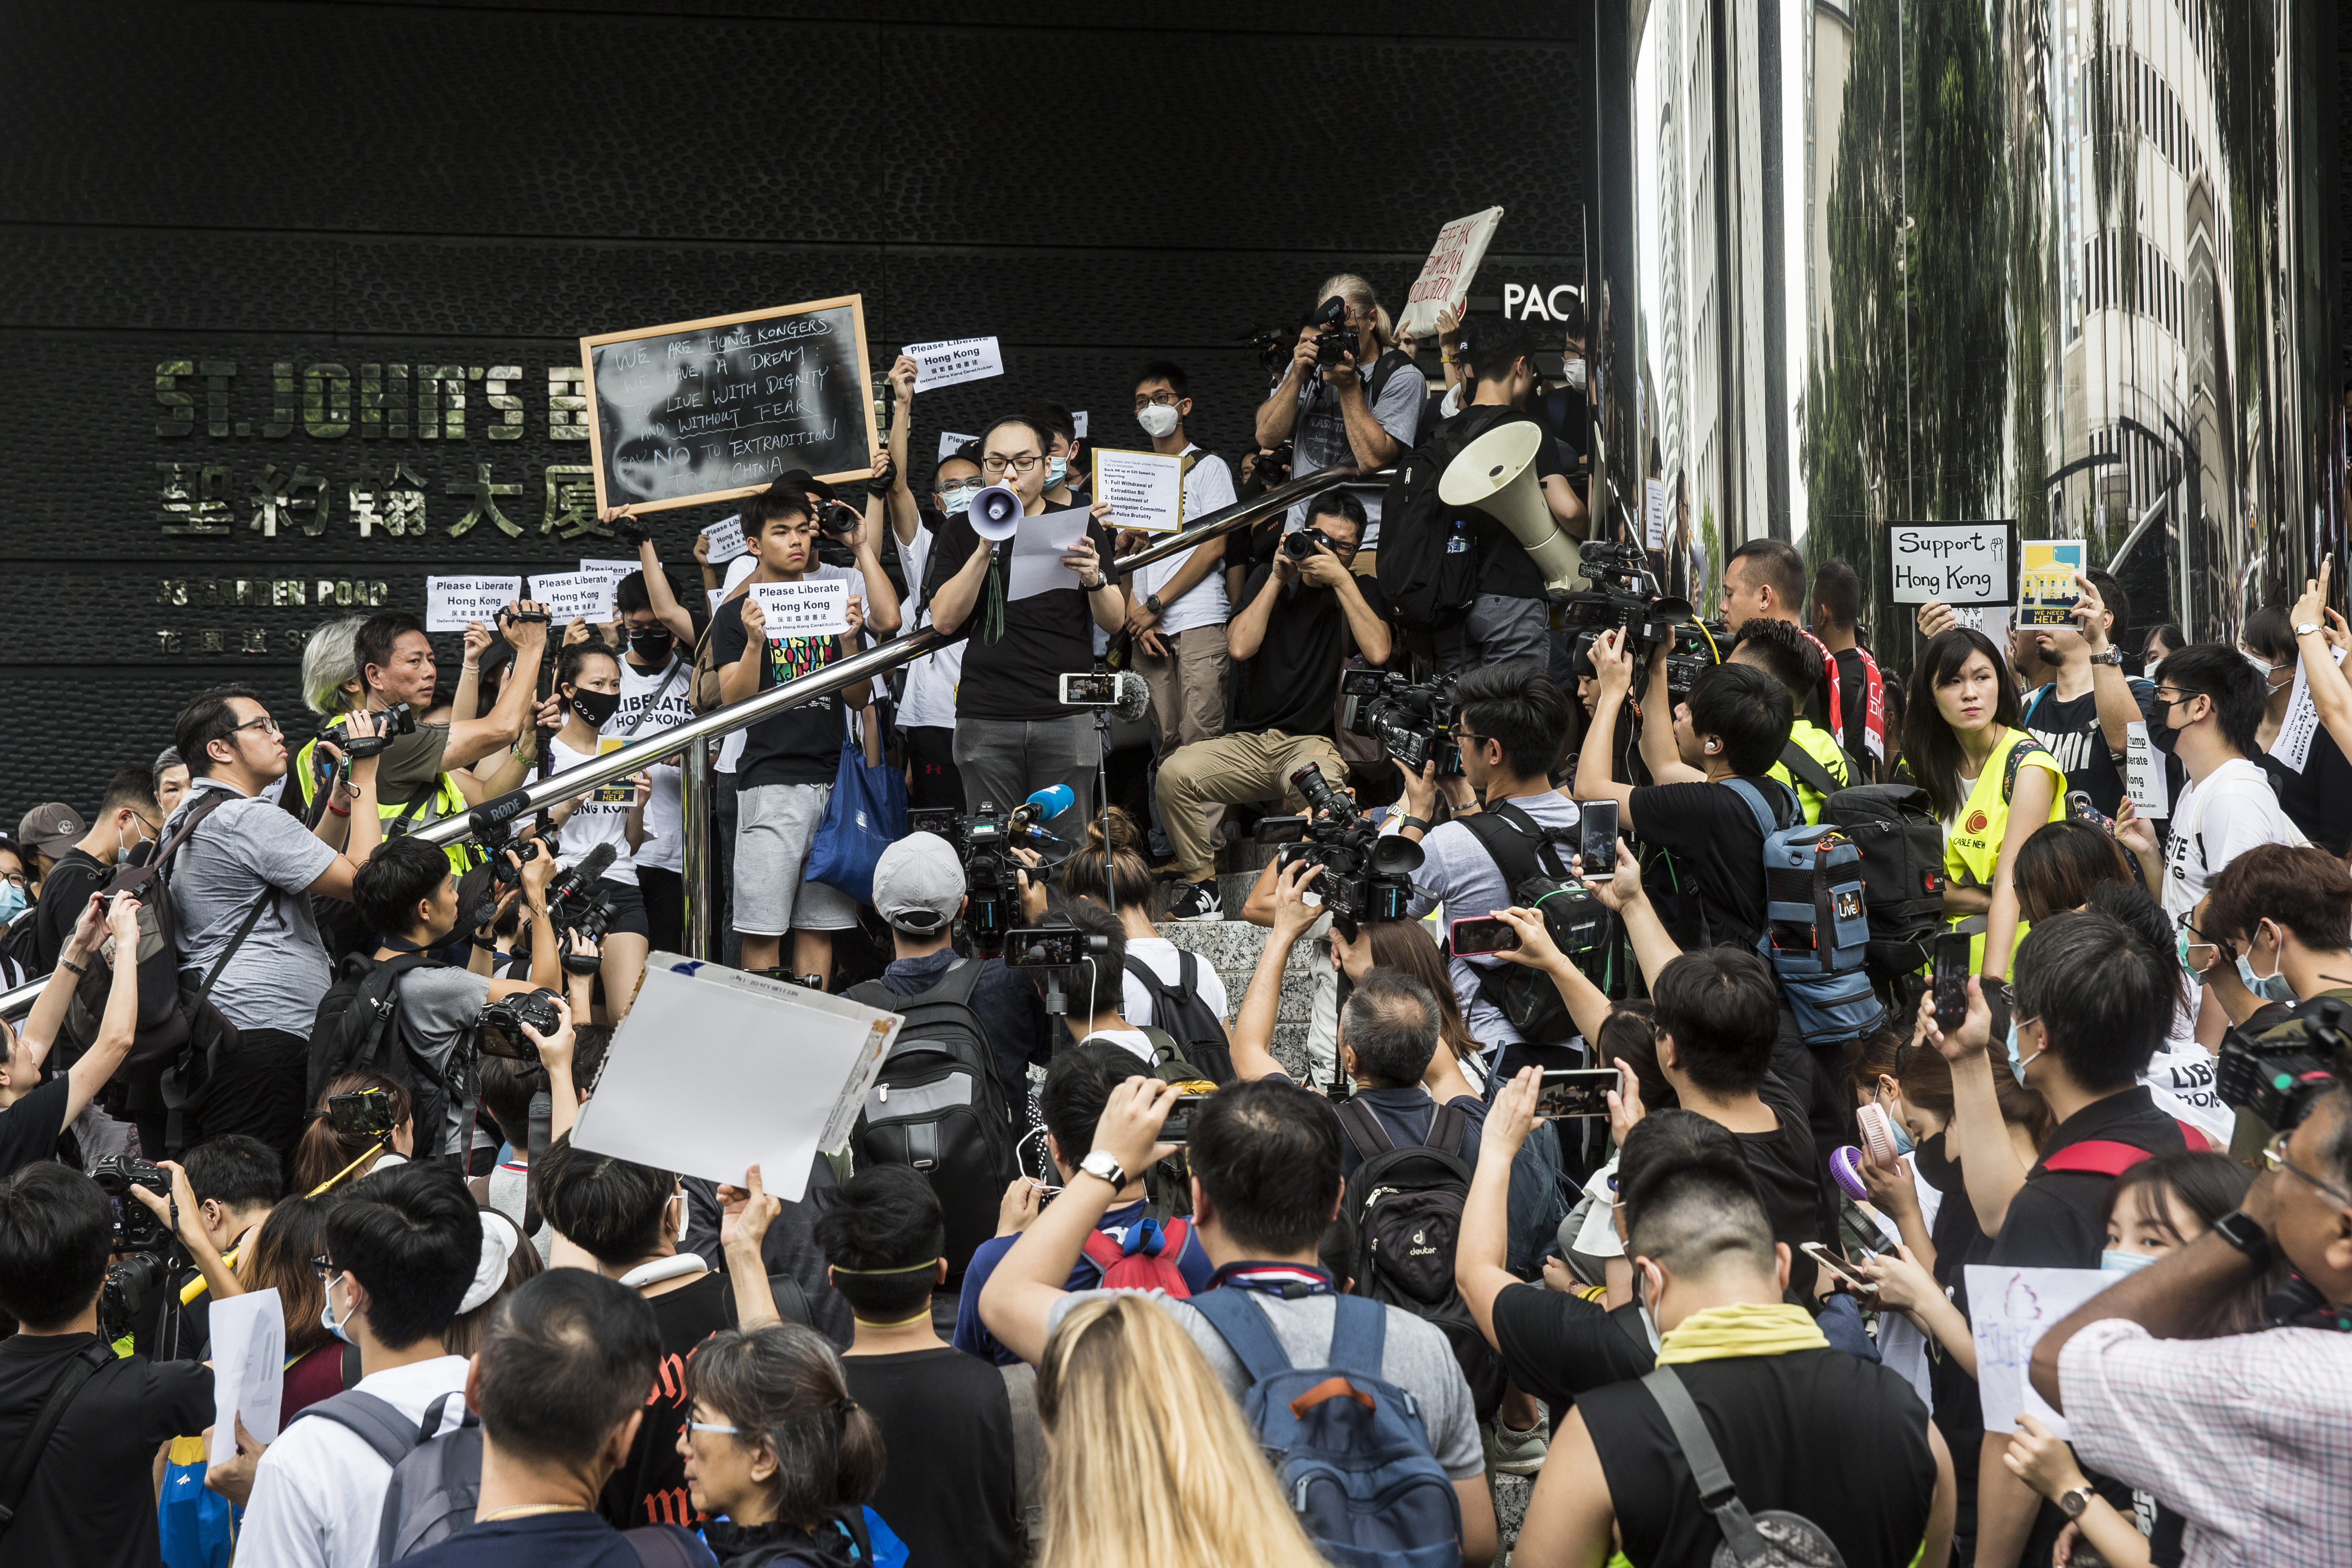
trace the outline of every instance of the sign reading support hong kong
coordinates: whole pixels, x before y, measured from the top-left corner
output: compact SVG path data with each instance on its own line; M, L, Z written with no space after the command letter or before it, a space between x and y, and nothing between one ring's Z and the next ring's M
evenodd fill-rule
M2017 602L2019 559L2014 520L1969 522L1889 521L1886 544L1891 601L1899 604L1923 604L1932 600L1948 605L2009 605Z

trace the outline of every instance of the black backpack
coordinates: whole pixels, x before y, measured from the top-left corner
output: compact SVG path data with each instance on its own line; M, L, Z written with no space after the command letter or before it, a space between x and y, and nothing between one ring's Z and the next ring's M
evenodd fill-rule
M1483 1420L1500 1408L1506 1374L1499 1358L1482 1335L1454 1282L1456 1246L1472 1172L1462 1154L1470 1118L1456 1103L1437 1108L1423 1144L1399 1148L1368 1104L1353 1098L1335 1107L1345 1134L1363 1162L1348 1182L1343 1205L1356 1239L1351 1293L1398 1307L1434 1325L1451 1343Z
M398 984L402 975L433 963L425 953L401 953L381 963L364 952L346 956L319 1005L310 1038L305 1104L315 1108L331 1085L344 1074L363 1071L380 1073L400 1084L411 1097L413 1127L419 1153L437 1152L450 1099L448 1079L433 1062L407 1047L399 1028Z
M1591 948L1606 933L1609 910L1572 881L1565 860L1578 838L1573 828L1544 826L1519 806L1509 803L1454 819L1475 837L1503 874L1515 906L1535 910L1545 916L1548 930L1563 952L1571 954ZM1490 965L1473 964L1482 998L1499 1009L1524 1041L1538 1045L1566 1044L1580 1032L1556 984L1545 972L1501 961Z
M1836 827L1859 849L1869 935L1864 967L1874 983L1885 987L1929 961L1933 939L1943 924L1943 832L1925 790L1908 783L1854 785L1826 794L1819 825Z
M1477 405L1442 424L1422 445L1402 458L1382 500L1376 579L1397 620L1412 630L1433 632L1463 623L1475 602L1483 564L1474 516L1444 506L1438 493L1445 467L1475 437L1506 420L1525 416L1514 408Z
M1164 983L1144 960L1129 954L1124 961L1125 973L1143 986L1151 999L1154 1026L1171 1039L1177 1055L1198 1066L1202 1075L1222 1088L1234 1079L1229 1040L1223 1023L1197 993L1198 959L1191 951L1179 950L1180 973L1174 985Z
M1003 1091L996 1079L987 1034L970 1003L984 967L980 960L967 957L951 963L930 990L900 996L877 981L864 982L844 993L849 999L898 1013L905 1020L852 1131L855 1163L908 1165L927 1176L942 1205L951 1283L980 1244L994 1236L1003 1190L1017 1173L1014 1130Z

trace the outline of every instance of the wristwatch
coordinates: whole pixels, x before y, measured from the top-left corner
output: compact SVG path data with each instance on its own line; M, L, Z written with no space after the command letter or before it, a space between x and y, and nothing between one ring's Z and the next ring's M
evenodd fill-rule
M2090 664L2120 667L2124 661L2122 652L2118 649L2111 647L2105 652L2089 655L2087 660Z
M2242 1209L2234 1209L2214 1221L2210 1228L2243 1254L2259 1268L2266 1268L2273 1259L2274 1247L2262 1224Z
M2068 1489L2056 1500L2056 1505L2069 1521L2078 1521L2086 1510L2092 1495L2086 1489L2078 1487Z
M2293 628L2294 635L2298 637L2307 635L2318 634L2324 632L2324 627L2319 622L2296 624Z
M1106 1151L1098 1148L1091 1151L1081 1162L1078 1168L1080 1173L1095 1176L1110 1184L1115 1191L1125 1188L1128 1178L1123 1168L1114 1157Z
M1156 593L1147 596L1144 602L1145 608L1156 617L1163 613L1163 606L1160 597Z
M1427 821L1418 816L1407 815L1398 818L1399 828L1417 828L1425 834L1432 830L1432 825Z

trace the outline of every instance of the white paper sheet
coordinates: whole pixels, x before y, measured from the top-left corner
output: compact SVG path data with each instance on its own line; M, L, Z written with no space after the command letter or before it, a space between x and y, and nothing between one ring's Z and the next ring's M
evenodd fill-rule
M2168 817L2168 784L2161 755L2155 751L2150 741L2146 721L2133 721L2126 724L2126 762L2127 793L2138 816L2150 820Z
M520 596L520 576L428 576L426 583L426 628L428 632L463 632L473 620L495 626L498 612Z
M236 1457L236 1424L240 1417L247 1431L261 1444L274 1443L278 1436L285 1358L285 1326L279 1292L272 1287L211 1302L208 1320L215 1392L215 1409L207 1462L217 1465Z
M2081 1304L2124 1278L2103 1270L1971 1266L1966 1268L1969 1319L1979 1363L1979 1384L1986 1431L2011 1433L2021 1413L2033 1415L2060 1438L2068 1436L2063 1418L2032 1388L2028 1373L2032 1350L2043 1333Z
M901 352L919 362L914 391L920 393L1003 374L1003 363L998 338L992 336L961 340L949 340L905 346Z
M1007 603L1056 589L1078 589L1081 584L1076 573L1061 565L1060 559L1086 535L1088 514L1085 509L1072 508L1023 519L1013 540L1005 593Z
M766 635L771 641L790 637L810 637L842 634L849 630L846 615L849 584L845 580L808 578L798 582L750 584L749 595L759 605L766 620Z
M614 619L614 579L601 574L576 572L565 574L541 574L531 576L532 597L547 605L553 626L560 628L576 617L598 624Z
M713 565L722 564L745 553L747 549L740 515L725 518L702 531L709 542L708 552L709 563Z
M954 456L963 446L979 440L977 436L942 430L940 437L937 461L943 462Z
M1183 460L1180 455L1097 447L1093 452L1094 500L1109 503L1112 509L1108 522L1110 527L1158 533L1179 531L1181 526Z

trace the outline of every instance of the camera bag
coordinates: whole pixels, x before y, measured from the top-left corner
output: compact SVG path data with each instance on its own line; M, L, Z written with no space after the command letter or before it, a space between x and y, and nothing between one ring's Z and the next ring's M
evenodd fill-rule
M1422 445L1402 458L1382 500L1376 565L1378 584L1401 623L1412 630L1429 632L1456 626L1466 619L1475 601L1485 554L1477 548L1476 514L1444 506L1438 492L1448 464L1475 438L1499 424L1527 416L1515 408L1477 405L1439 426Z
M1945 886L1942 830L1925 791L1913 784L1853 785L1826 795L1821 815L1822 826L1837 827L1855 847L1864 884L1869 934L1864 963L1873 979L1884 985L1927 964L1933 938L1943 927L1942 897Z
M1835 826L1807 826L1796 816L1796 825L1783 829L1760 790L1749 780L1735 777L1723 781L1746 802L1766 837L1762 853L1767 928L1757 937L1757 952L1768 961L1807 1046L1840 1043L1860 1037L1876 1026L1885 1012L1864 967L1870 937L1865 881L1856 844ZM1793 793L1782 786L1795 817Z

